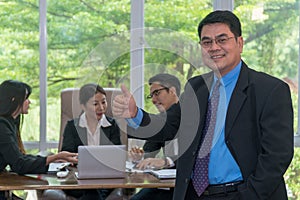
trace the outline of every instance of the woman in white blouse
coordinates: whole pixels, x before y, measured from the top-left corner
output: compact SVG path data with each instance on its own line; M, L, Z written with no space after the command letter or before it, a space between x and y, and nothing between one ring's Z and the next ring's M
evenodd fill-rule
M81 115L77 118L68 121L64 130L62 147L62 151L78 152L78 146L83 145L121 145L120 136L120 129L117 124L115 120L105 115L107 108L107 104L106 93L104 89L100 86L94 83L90 83L81 87L79 93L79 101L81 105L83 111ZM82 199L105 199L109 194L113 190L102 189L97 190L66 190L65 192L69 195Z

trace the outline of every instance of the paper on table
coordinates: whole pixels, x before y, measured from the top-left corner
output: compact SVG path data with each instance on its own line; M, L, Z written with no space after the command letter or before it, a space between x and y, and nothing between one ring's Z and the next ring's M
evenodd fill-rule
M152 170L149 172L158 178L161 179L176 178L176 169L163 169L159 170Z

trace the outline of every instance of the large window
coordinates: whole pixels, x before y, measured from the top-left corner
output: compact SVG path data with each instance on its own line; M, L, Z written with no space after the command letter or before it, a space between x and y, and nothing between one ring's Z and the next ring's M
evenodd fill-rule
M96 81L105 87L118 87L118 81L128 75L130 68L130 2L126 1L78 1L74 2L53 0L47 2L47 70L48 96L47 141L57 141L60 106L59 97L61 89L68 87L78 87L83 81ZM292 90L295 109L295 132L297 132L297 91L297 77L299 54L299 3L295 0L284 1L268 0L264 1L234 1L234 11L241 19L243 26L243 35L245 43L243 58L249 65L257 70L266 72L286 81L290 84ZM165 71L172 71L182 77L182 82L194 75L201 73L205 70L198 55L199 51L197 31L197 24L207 13L213 10L211 1L185 1L181 0L171 1L163 1L154 0L145 2L145 76L145 80L154 73ZM1 3L1 20L0 24L1 32L1 74L0 79L18 79L29 83L34 89L32 100L31 114L24 119L29 123L24 123L24 127L27 131L23 139L30 141L39 141L39 135L39 55L39 2L27 0L28 1L10 1Z
M29 115L25 119L26 121L23 127L26 131L23 137L25 141L39 141L39 102L38 98L39 90L39 19L39 6L37 1L0 1L0 42L1 46L0 55L0 80L1 82L6 79L17 79L29 83L33 88L34 92L31 97L31 110Z
M294 106L294 112L295 120L294 127L295 133L297 132L298 122L298 106L297 102L298 98L298 80L299 52L299 2L295 1L282 1L266 0L252 3L241 1L235 1L235 7L234 12L240 17L243 24L243 35L245 43L242 56L249 66L259 71L265 72L275 76L285 81L290 85Z
M130 49L131 3L136 1L120 0L109 1L89 0L72 1L68 0L11 0L0 2L0 81L7 79L16 79L29 83L33 88L32 101L30 113L24 119L23 132L22 136L28 150L32 149L39 150L39 144L43 143L45 149L56 148L59 137L60 125L60 91L65 88L72 87L78 87L87 82L97 82L104 87L118 87L120 81L130 82ZM144 6L144 38L140 42L145 46L144 57L144 78L145 94L148 94L147 81L149 77L159 72L168 72L177 75L183 83L192 76L202 73L206 70L201 61L198 43L197 28L199 21L217 5L228 9L231 5L233 10L241 19L245 44L242 56L246 63L253 68L273 75L287 82L291 87L295 117L294 126L295 133L299 131L298 120L299 34L299 0L221 0L146 0ZM47 56L47 105L46 132L40 132L40 89L39 85L40 61L40 20L39 9L42 4L46 6ZM291 171L288 184L294 192L294 198L300 195L295 188L300 187L296 171L300 166L300 153L299 148L295 148L295 157L289 170ZM151 102L145 101L145 108L151 110ZM45 141L40 141L40 134L44 135Z
M47 141L57 141L58 138L60 119L57 115L60 111L59 99L61 90L68 87L80 87L83 83L90 82L97 82L104 87L115 87L116 82L123 70L129 68L129 63L124 64L111 59L111 62L117 62L112 64L102 59L108 58L114 52L110 44L103 46L103 43L109 39L128 31L130 28L130 2L122 0L118 1L99 1L95 0L81 1L70 1L52 0L47 2L48 51L48 64L47 68L48 84L48 95L49 103L48 112ZM124 45L129 43L128 35L123 37ZM100 50L104 53L100 56ZM95 58L94 54L99 56ZM94 58L100 60L92 60Z

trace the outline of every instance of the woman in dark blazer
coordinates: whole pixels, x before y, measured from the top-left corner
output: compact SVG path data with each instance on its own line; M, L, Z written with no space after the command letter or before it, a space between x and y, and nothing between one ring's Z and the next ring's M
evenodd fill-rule
M81 105L83 111L81 115L77 118L68 121L64 131L62 147L62 151L78 152L78 146L85 145L121 145L120 136L120 129L117 124L115 120L104 115L107 109L107 104L106 93L102 87L96 84L90 83L81 87L79 93L79 101ZM97 190L66 190L65 192L69 195L82 199L105 199L110 193L112 189L101 189Z
M67 162L77 162L76 153L63 152L45 157L30 155L26 154L23 144L21 139L20 130L22 119L23 114L28 114L28 111L30 103L29 97L31 93L31 87L25 83L13 80L7 80L2 82L0 86L0 172L6 171L8 165L11 171L20 174L32 173L33 174L46 173L48 170L49 163L58 160L64 160ZM4 191L0 191L0 200L6 199Z

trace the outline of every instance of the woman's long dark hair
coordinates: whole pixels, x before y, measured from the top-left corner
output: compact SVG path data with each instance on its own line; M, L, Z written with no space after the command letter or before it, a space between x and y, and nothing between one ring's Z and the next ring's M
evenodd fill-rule
M22 108L24 101L28 98L31 93L32 89L31 88L28 84L18 81L14 80L5 80L7 81L3 81L0 85L0 116L7 118L11 117L14 112L18 109ZM24 145L23 145L20 132L23 121L23 115L19 115L15 120L15 122L17 129L17 134L18 144L19 148L22 153L25 153Z

